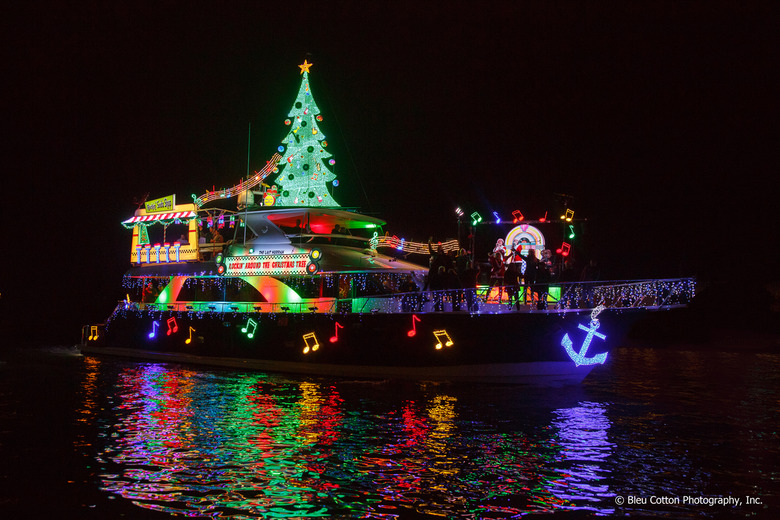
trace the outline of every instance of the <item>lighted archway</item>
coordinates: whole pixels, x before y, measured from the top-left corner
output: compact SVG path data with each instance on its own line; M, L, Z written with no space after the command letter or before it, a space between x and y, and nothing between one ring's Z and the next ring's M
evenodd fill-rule
M282 282L270 276L241 276L240 278L251 285L261 293L267 302L282 303L297 303L302 301L302 298L291 288Z

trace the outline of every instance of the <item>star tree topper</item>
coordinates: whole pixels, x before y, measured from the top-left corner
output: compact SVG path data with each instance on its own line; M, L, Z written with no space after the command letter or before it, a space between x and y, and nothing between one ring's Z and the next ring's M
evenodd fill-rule
M299 67L301 70L301 74L305 73L304 72L308 73L310 68L313 64L312 63L308 63L306 59L305 59L303 64L299 65Z

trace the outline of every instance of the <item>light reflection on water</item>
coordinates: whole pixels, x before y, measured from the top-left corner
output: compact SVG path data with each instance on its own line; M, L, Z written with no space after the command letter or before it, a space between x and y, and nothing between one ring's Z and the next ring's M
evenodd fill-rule
M735 360L724 354L713 368L702 353L671 353L621 349L612 365L594 373L583 388L531 389L509 386L470 386L293 378L273 375L186 368L176 365L115 363L86 358L79 419L98 423L98 450L100 488L145 508L184 515L229 518L297 518L325 516L359 518L406 518L413 514L465 518L513 518L531 513L577 511L600 515L640 511L682 518L718 515L719 510L675 508L615 508L616 495L715 495L748 494L767 475L775 487L762 493L777 493L778 471L762 457L778 456L777 433L769 423L779 410L777 388L765 385L780 366L778 355L753 356L744 373L718 381ZM742 456L754 461L764 477L746 473L744 488L729 487L731 468L741 467L725 449L744 444ZM110 379L106 410L98 411L98 383ZM769 428L763 432L723 431L724 426L737 429L747 420ZM733 385L727 395L711 387L719 382ZM669 376L691 384L669 386ZM736 405L731 418L722 407ZM737 411L738 402L750 409ZM703 462L713 456L716 464Z

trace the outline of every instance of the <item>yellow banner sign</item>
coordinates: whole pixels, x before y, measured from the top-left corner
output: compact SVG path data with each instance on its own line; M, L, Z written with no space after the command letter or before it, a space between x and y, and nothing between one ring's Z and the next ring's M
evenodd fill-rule
M151 213L170 212L174 210L175 206L175 195L168 196L145 202L145 209L147 213Z

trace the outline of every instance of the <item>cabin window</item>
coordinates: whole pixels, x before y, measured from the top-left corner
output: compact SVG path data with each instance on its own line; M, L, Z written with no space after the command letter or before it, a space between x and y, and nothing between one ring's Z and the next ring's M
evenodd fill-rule
M146 230L148 235L150 245L169 243L172 244L177 241L188 242L188 225L184 223L179 224L171 224L167 226L159 224L154 224L146 226Z

